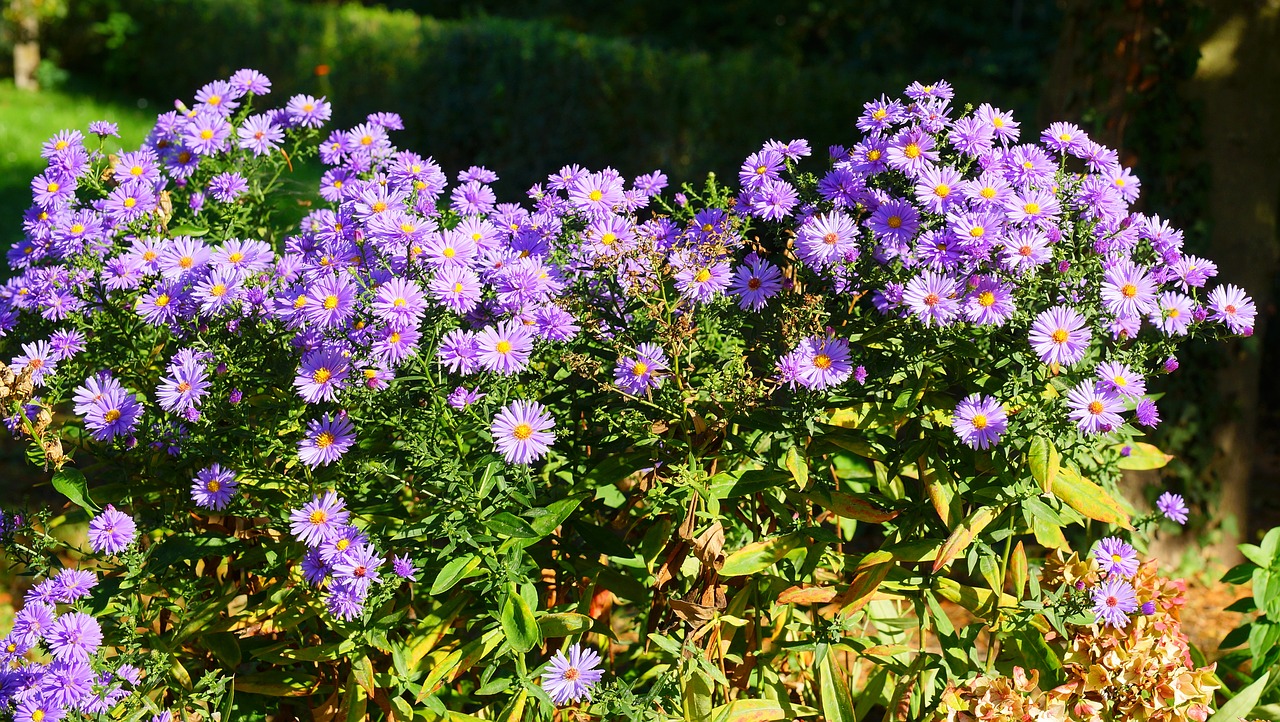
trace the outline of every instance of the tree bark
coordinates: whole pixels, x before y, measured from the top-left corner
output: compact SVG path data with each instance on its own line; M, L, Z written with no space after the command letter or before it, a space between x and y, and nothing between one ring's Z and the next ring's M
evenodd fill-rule
M30 0L10 0L10 13L13 21L14 45L14 77L16 88L35 91L39 89L36 73L40 63L39 28L39 18L35 3Z
M1257 441L1262 346L1278 260L1277 207L1280 196L1280 140L1275 131L1280 120L1280 0L1215 0L1208 4L1213 13L1212 29L1201 47L1201 57L1192 86L1193 95L1203 103L1205 151L1211 168L1209 206L1212 227L1211 246L1221 282L1239 285L1252 295L1260 311L1253 338L1232 343L1217 374L1217 387L1227 411L1218 422L1214 440L1218 453L1214 475L1221 480L1220 517L1236 516L1242 535L1248 537L1247 523ZM1224 539L1212 555L1226 562L1239 557L1232 539Z

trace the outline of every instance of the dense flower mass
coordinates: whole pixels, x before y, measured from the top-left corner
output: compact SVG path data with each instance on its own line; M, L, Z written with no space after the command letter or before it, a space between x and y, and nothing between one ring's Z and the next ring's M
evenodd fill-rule
M717 583L725 540L780 552L761 568L790 562L803 537L821 559L832 516L859 520L840 533L912 519L874 538L931 548L938 572L959 541L975 541L995 515L1011 514L968 552L972 570L1031 526L1042 546L1060 540L1063 519L1126 517L1103 498L1123 449L1160 421L1154 386L1179 363L1170 353L1185 336L1251 334L1258 309L1236 285L1209 286L1217 267L1182 251L1182 234L1157 216L1132 211L1142 183L1108 150L1071 123L1036 132L988 103L963 112L944 81L869 102L849 143L816 155L806 140L770 141L747 157L729 186L716 179L665 197L666 175L565 166L512 202L497 193L498 173L477 165L450 176L431 158L395 145L400 116L377 112L349 129L322 129L334 115L327 98L301 94L264 108L271 81L244 69L161 115L139 148L107 148L119 129L103 121L50 139L0 296L6 426L58 470L69 462L61 433L100 459L110 484L61 475L54 486L89 511L88 545L105 571L45 564L0 652L0 709L26 721L108 712L139 683L138 665L201 704L221 693L215 675L181 679L173 652L143 654L135 638L197 630L188 612L211 626L176 646L240 671L232 688L322 695L349 675L352 689L402 682L409 697L519 690L519 702L588 703L602 677L600 655L579 643L555 654L535 687L522 655L546 638L611 629L582 620L620 599L684 618L721 646L741 588ZM1093 623L1088 649L1075 644L1064 661L1073 676L1123 643L1125 630L1154 635L1173 609L1126 541L1108 536L1086 562L1071 603ZM1035 679L982 677L944 700L964 708L969 691L999 693L1010 716L1035 708ZM142 611L104 599L131 590L159 567L214 606L181 605L152 588ZM1057 498L1041 461L1085 489L1084 468L1098 480L1092 507ZM1184 649L1165 635L1159 664L1201 685L1180 707L1204 712L1204 677L1170 656ZM686 647L662 636L681 625L647 617L652 647L678 650L663 668L691 666ZM315 197L291 198L283 179L312 159L322 165ZM316 666L293 676L251 676L272 660ZM1178 524L1188 519L1184 499L1166 494L1156 508ZM513 669L464 670L488 655L519 658ZM1093 706L1096 688L1051 693ZM387 705L383 689L341 704ZM484 635L464 644L437 641L461 629ZM0 515L0 540L22 525ZM776 688L811 689L811 676ZM285 649L290 634L309 649Z

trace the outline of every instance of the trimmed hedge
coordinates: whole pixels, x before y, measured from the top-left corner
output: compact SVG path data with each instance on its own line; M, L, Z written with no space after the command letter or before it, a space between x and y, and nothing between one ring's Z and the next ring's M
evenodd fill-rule
M88 0L56 34L66 63L74 70L100 75L114 88L156 98L186 97L209 77L224 76L240 67L258 67L275 81L275 95L303 92L327 94L340 111L333 125L345 128L375 109L400 112L409 126L396 144L434 155L448 170L483 163L503 174L503 185L514 191L542 178L548 164L576 162L593 168L611 164L630 175L662 167L677 181L699 176L709 170L732 173L741 159L767 138L807 137L823 153L826 144L852 138L853 120L872 91L911 79L858 76L831 68L799 68L789 62L741 53L718 56L660 50L566 31L542 22L491 18L439 21L409 13L349 6L302 5L280 0ZM91 28L114 12L132 17L132 31L118 48L109 51ZM321 65L330 68L327 76L316 75Z

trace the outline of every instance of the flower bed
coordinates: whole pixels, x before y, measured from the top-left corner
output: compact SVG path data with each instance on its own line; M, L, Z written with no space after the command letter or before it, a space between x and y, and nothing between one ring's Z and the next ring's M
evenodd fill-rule
M141 149L113 152L109 122L51 138L0 303L0 323L15 353L2 389L10 424L71 503L64 511L27 509L4 516L4 551L36 579L6 641L0 700L19 720L195 718L548 718L567 704L580 717L854 720L880 709L907 719L1109 718L1206 719L1218 680L1192 657L1178 626L1178 587L1138 560L1145 539L1188 518L1182 498L1166 493L1155 513L1139 516L1114 492L1121 470L1159 468L1168 457L1140 438L1161 420L1149 384L1174 371L1182 338L1251 333L1254 303L1230 284L1206 290L1214 264L1181 251L1182 235L1158 217L1131 212L1141 181L1076 126L1059 122L1028 143L1012 115L987 105L957 110L943 81L866 104L855 143L816 161L806 141L770 142L744 160L738 179L664 195L666 176L564 167L515 203L498 203L495 172L474 166L449 179L432 160L392 145L400 117L378 112L354 129L325 132L329 103L303 94L274 109L260 106L270 80L246 69L161 116ZM293 192L292 175L315 158L325 168L317 197ZM954 627L942 604L961 604L983 623ZM63 532L88 520L87 550Z

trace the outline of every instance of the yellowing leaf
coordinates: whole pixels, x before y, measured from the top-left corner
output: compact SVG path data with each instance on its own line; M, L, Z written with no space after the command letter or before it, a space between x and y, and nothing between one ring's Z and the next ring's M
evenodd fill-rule
M876 524L884 523L897 517L901 513L897 510L887 510L881 509L867 501L851 494L844 492L819 490L815 489L806 496L810 501L829 510L838 516Z
M784 457L784 463L786 468L802 491L808 486L809 478L809 469L807 464L796 447L794 446L788 449Z
M937 572L952 561L971 544L975 537L995 518L999 510L992 507L980 507L968 515L952 532L939 551L934 561L933 571Z
M800 604L829 603L836 595L836 590L831 587L823 587L819 586L809 587L793 586L780 593L775 602L779 604Z
M797 532L781 536L752 543L745 546L727 557L720 571L722 577L742 576L757 573L770 567L800 545L805 537Z
M1052 494L1084 516L1105 523L1118 525L1126 529L1132 529L1128 513L1113 497L1100 487L1082 476L1070 467L1063 467L1060 471Z
M1165 453L1153 445L1140 442L1135 442L1128 444L1120 445L1116 448L1122 449L1127 446L1129 450L1128 456L1122 456L1117 465L1120 469L1133 470L1152 470L1162 468L1174 457Z
M740 699L712 710L712 716L715 722L768 722L787 718L787 714L779 705L777 701L760 699Z
M1060 468L1060 454L1050 440L1043 437L1037 437L1032 442L1028 454L1028 464L1032 475L1045 493L1051 493Z

